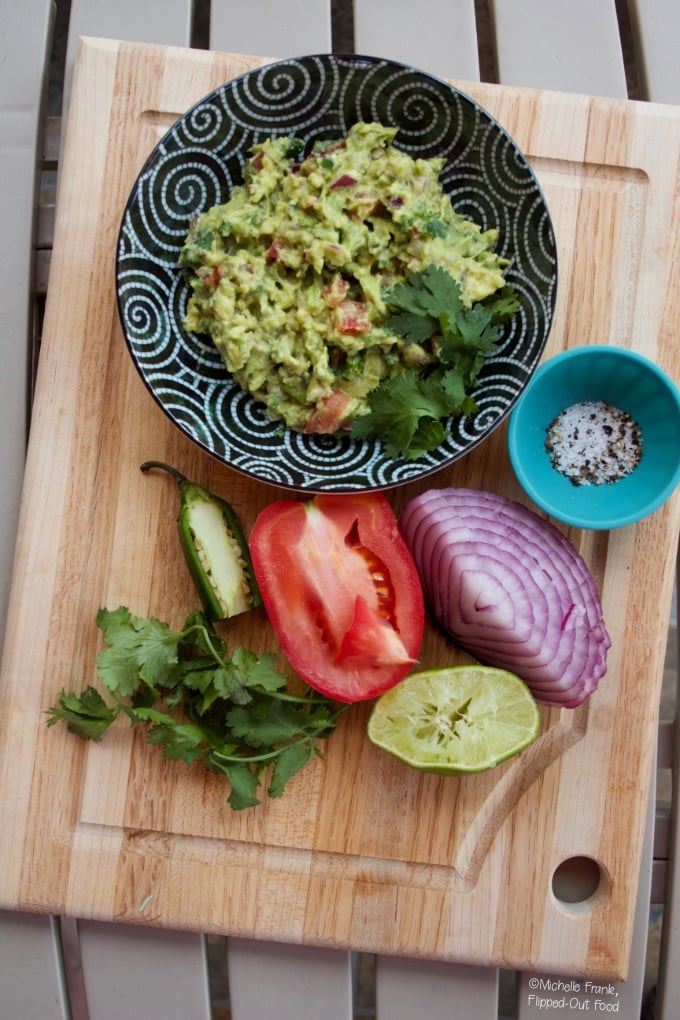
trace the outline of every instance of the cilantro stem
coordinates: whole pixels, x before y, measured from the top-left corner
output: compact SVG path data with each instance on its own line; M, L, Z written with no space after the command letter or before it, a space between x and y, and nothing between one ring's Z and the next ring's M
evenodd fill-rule
M225 667L227 666L227 662L221 654L217 650L212 640L213 630L204 625L196 623L185 629L178 635L174 636L174 640L180 645L186 643L186 638L193 633L202 634L211 653L219 664Z
M240 755L228 754L215 750L211 751L209 757L226 763L239 764L243 763L250 764L270 761L277 757L285 749L307 743L312 743L319 733L322 733L333 728L337 720L350 706L344 704L337 712L326 720L311 727L297 738L293 740L288 740L285 744L270 751L251 755Z
M246 755L241 755L227 754L214 750L209 753L209 760L217 759L221 762L232 764L254 764L262 762L270 761L279 756L283 748L278 748L274 750L260 754ZM306 743L312 740L313 735L305 735L293 741L289 741L284 747L296 746L302 743Z
M328 699L322 696L316 696L309 688L309 692L301 695L296 695L281 691L267 691L268 695L274 699L282 701L301 704L307 704L311 706L318 705L328 705Z

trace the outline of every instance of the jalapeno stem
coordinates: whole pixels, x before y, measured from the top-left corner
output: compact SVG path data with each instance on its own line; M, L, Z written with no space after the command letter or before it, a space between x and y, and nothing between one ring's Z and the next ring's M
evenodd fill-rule
M143 463L139 469L143 472L147 472L152 469L157 469L164 470L172 476L179 485L188 482L188 479L180 472L172 466L160 461L150 460Z

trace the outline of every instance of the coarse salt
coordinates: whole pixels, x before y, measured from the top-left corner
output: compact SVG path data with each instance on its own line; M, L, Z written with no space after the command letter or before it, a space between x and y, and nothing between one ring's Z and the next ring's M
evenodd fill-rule
M611 483L631 473L639 462L642 455L642 444L640 428L629 414L603 401L584 401L573 404L560 413L550 425L547 432L546 447L550 455L553 466L576 485L583 485Z

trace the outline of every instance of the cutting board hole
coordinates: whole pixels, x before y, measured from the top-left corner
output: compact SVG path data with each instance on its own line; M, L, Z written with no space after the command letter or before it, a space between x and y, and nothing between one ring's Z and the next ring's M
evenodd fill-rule
M552 884L552 891L559 903L576 910L585 906L592 907L599 898L605 884L605 877L601 866L592 858L585 856L575 856L566 859L560 863L553 873Z

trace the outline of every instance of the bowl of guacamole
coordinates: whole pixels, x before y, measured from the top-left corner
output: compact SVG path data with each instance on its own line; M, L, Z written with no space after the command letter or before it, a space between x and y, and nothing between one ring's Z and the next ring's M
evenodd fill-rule
M519 398L543 352L553 316L557 273L554 237L548 209L530 166L504 129L468 96L426 73L378 58L321 55L276 62L228 82L186 113L155 148L132 190L120 229L116 268L119 312L127 347L149 391L177 427L210 454L253 477L299 491L341 491L389 487L431 473L466 454L501 423Z

